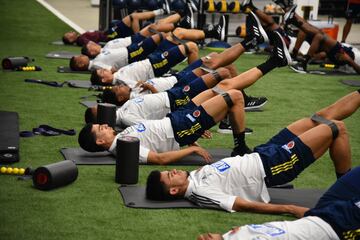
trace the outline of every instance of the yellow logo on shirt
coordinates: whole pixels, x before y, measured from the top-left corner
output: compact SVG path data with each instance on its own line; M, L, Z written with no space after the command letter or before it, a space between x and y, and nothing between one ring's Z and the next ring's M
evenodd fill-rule
M130 53L130 58L133 58L143 53L144 51L144 50L141 46L139 49Z
M161 68L168 64L168 60L166 59L162 60L161 62L153 64L153 68L156 69L157 69Z

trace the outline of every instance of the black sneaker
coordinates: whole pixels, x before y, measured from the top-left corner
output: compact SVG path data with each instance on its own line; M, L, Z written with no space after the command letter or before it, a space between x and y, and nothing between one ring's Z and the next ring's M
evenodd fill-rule
M275 4L279 5L282 9L285 9L293 5L293 0L272 0Z
M215 38L221 41L224 41L225 37L225 30L226 24L226 20L224 15L222 15L219 20L219 22L218 24L214 26L214 38Z
M257 97L247 96L246 100L245 101L245 110L251 110L258 109L265 105L267 102L267 98L265 97Z
M165 14L169 15L171 13L170 6L168 0L163 0L162 7L163 11L164 9Z
M298 73L306 74L307 72L307 64L304 62L298 62L298 63L291 65L290 64L290 68L294 71Z
M237 149L234 148L232 152L231 153L231 157L238 156L236 155L242 156L246 154L250 154L254 152L246 145L245 146L242 150L241 148L241 150Z
M246 13L250 13L250 11L252 11L254 7L253 2L252 4L252 0L243 0L241 4L240 4L242 12Z
M251 11L250 12L246 19L247 37L253 40L253 43L254 47L258 45L259 44L266 42L269 42L269 39L267 34L261 24L260 21L255 14Z
M195 27L194 20L193 12L191 7L188 3L186 6L186 14L180 22L179 25L179 27L190 29L193 29Z
M289 65L292 63L292 60L289 52L285 42L283 38L279 32L275 31L271 33L271 35L273 43L274 47L273 45L272 58L277 61L276 62L278 67Z
M196 12L198 11L198 8L196 4L193 0L186 0L186 3L190 5L193 11Z
M284 15L284 21L285 25L293 24L296 23L295 15L295 11L297 6L295 3Z
M230 124L229 124L225 121L221 121L219 124L219 126L217 132L223 134L232 134L232 129ZM245 134L248 135L252 134L253 132L253 130L249 128L245 128Z

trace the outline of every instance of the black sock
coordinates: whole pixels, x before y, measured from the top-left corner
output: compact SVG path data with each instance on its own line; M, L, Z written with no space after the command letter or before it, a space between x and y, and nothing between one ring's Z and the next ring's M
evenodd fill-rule
M336 175L337 179L338 179L343 176L350 171L351 171L351 167L349 170L344 173L340 173L336 172Z
M255 47L253 44L253 39L250 39L246 38L241 42L239 43L247 50L251 49Z
M277 60L276 62L275 58L272 57L270 58L265 62L257 66L257 67L262 73L264 75L266 74L277 67Z
M202 31L204 31L205 37L206 38L213 38L215 37L214 28L213 26L213 28L209 30L209 27L207 27Z
M244 131L240 133L233 133L234 145L234 149L241 149L245 147L246 147L245 140L245 131Z
M298 49L293 49L292 52L293 57L294 55L294 59L298 54Z

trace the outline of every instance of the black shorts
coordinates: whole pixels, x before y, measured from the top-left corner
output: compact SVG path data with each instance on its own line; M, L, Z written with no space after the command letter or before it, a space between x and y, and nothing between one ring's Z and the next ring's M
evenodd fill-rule
M353 3L349 3L345 15L346 19L353 19L359 17L360 17L360 4Z

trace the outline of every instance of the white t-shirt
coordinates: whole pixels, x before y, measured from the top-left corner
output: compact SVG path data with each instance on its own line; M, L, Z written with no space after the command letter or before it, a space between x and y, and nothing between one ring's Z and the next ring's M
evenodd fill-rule
M159 92L163 92L172 88L177 82L177 78L174 76L170 76L168 77L163 77L153 78L146 81L148 83L154 86L157 91ZM142 92L141 93L142 89L141 87L134 87L136 88L132 88L132 90L130 94L130 99L133 98L140 96L153 93L149 90L147 90Z
M347 47L351 47L354 54L354 60L356 64L360 65L360 50L353 46L349 44L343 43L341 44ZM347 64L342 66L341 67L340 65L338 70L345 73L356 73L355 69L351 66Z
M171 122L169 118L164 118L160 120L151 120L140 123L129 127L117 135L109 149L109 151L116 155L116 141L118 137L125 136L129 136L136 137L140 140L139 159L139 163L146 163L150 150L160 153L163 152L178 150L180 149L179 145L175 140Z
M113 84L116 85L118 81L122 81L127 84L130 88L134 88L136 86L137 82L142 80L145 81L149 79L154 78L154 72L151 63L148 58L144 60L135 62L121 68L116 72L114 73L113 78Z
M130 46L132 42L131 37L126 37L124 38L118 38L110 41L106 43L103 49L115 49Z
M310 216L293 221L272 222L261 224L254 224L242 226L240 228L238 231L230 231L224 234L223 237L224 240L281 240L339 240L338 236L328 223L327 223L318 217Z
M103 66L110 66L105 68L107 69L108 69L112 67L116 69L120 69L120 68L125 66L128 65L128 52L127 48L119 48L115 49L102 49L100 53L96 57L96 58L90 61L89 68L90 70L95 69L104 68Z
M270 199L264 179L265 173L260 157L258 153L254 153L250 154L246 154L242 157L239 156L226 158L214 163L210 165L207 165L198 170L192 171L189 176L189 184L184 197L203 207L210 208L219 208L230 212L234 212L232 208L236 198L239 197L248 201L255 201L268 203Z
M142 122L146 120L153 120L165 118L170 111L170 104L168 94L165 92L161 92L163 93L150 94L131 99L129 100L116 111L116 124L130 126Z
M304 41L301 46L299 50L299 53L303 54L301 55L306 55L310 47L310 44L308 42ZM289 36L290 42L289 49L289 51L291 54L295 46L296 40L297 38Z

